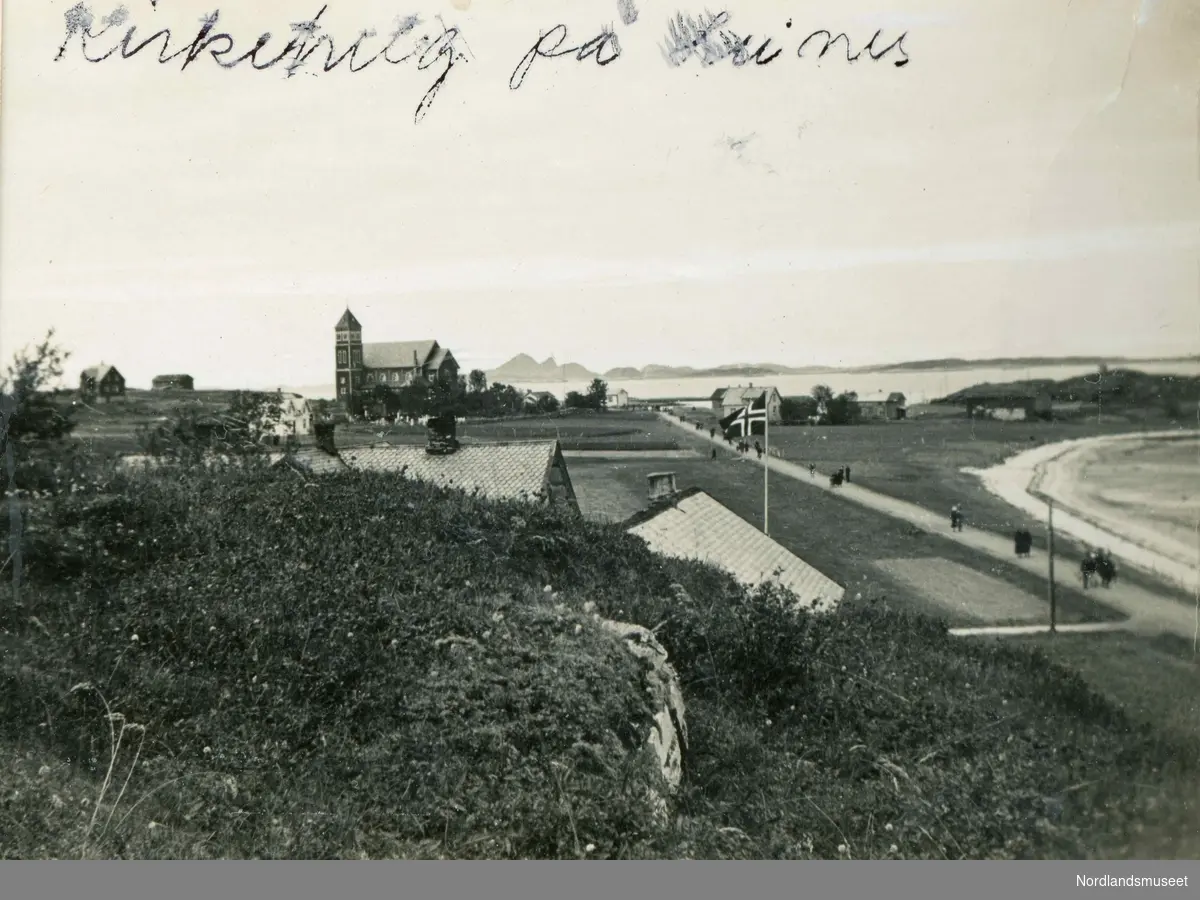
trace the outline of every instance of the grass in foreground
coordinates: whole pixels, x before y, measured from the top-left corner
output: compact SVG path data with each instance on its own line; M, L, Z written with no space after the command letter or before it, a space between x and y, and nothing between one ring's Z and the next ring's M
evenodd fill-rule
M110 485L107 494L51 504L31 538L24 608L4 597L0 738L0 825L6 856L243 857L930 857L1161 857L1180 853L1200 818L1187 787L1197 782L1196 747L1135 724L1069 672L1022 648L955 640L933 619L891 611L875 596L827 617L791 616L770 593L749 595L711 568L657 559L635 538L549 510L483 503L384 476L349 473L305 487L289 474L229 474ZM607 616L656 627L684 683L691 743L676 820L657 825L645 797L654 775L641 749L650 715L631 660L594 629L582 605L590 600Z
M1131 720L1146 723L1187 740L1200 742L1200 660L1189 642L1167 635L1156 639L1133 634L1108 633L1091 635L1072 634L1042 635L1016 638L1014 643L1039 650L1055 661L1076 671L1104 695L1127 710Z

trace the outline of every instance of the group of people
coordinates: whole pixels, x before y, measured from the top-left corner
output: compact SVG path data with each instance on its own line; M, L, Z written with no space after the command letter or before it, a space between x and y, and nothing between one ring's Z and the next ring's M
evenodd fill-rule
M850 483L850 466L840 466L830 477L830 483L831 487L839 487L846 483ZM810 474L814 473L816 467L810 467Z
M1108 549L1091 549L1085 555L1081 563L1081 576L1084 589L1088 588L1093 577L1098 577L1103 587L1109 588L1117 578L1117 569Z
M950 514L950 523L953 531L962 532L965 520L965 514L959 504L954 504L951 509Z

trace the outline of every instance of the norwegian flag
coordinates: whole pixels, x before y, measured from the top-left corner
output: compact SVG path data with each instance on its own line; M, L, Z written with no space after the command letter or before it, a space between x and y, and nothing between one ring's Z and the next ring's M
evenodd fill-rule
M749 436L755 434L764 434L767 423L767 394L765 390L762 395L743 408L720 420L720 424L723 434L728 438Z

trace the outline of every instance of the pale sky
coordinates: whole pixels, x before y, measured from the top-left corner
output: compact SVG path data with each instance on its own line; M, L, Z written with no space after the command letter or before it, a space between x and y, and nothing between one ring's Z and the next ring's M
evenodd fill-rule
M415 106L440 70L378 62L358 74L221 69L207 54L184 71L143 54L87 64L76 39L57 63L69 2L5 3L0 131L0 351L5 359L55 326L75 365L114 362L135 387L161 372L189 371L202 386L316 385L332 381L332 328L347 303L363 324L366 341L438 339L466 366L491 367L521 351L603 369L619 365L712 365L743 360L843 366L918 358L1078 354L1164 355L1200 352L1200 5L1193 0L815 0L799 3L728 0L729 29L784 50L768 67L666 63L659 48L674 12L701 14L706 8L637 0L638 21L624 26L615 0L331 1L322 23L344 45L367 27L386 35L402 14L422 17L414 36L457 25L468 60L454 67L424 120L414 125ZM267 30L281 49L291 23L313 16L320 0L228 0L219 22L245 52ZM133 24L143 37L170 26L175 48L190 43L214 0L127 0L128 22L90 46L105 51ZM562 22L574 47L612 26L623 54L607 67L569 57L537 60L517 92L508 77L540 33ZM880 29L877 52L906 32L907 67L863 57L850 66L836 47L818 62L819 39L798 59L795 46L816 29L845 32L858 50ZM92 4L97 21L118 5Z

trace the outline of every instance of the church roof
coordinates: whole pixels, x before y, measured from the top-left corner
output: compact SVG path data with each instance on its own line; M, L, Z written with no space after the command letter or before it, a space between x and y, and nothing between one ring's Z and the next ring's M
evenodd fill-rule
M363 348L363 363L368 368L412 368L428 365L430 359L438 348L438 343L434 340L377 343L364 343Z
M452 358L452 355L446 347L437 347L428 363L431 368L437 369L444 363L447 358Z
M347 308L343 315L338 321L334 328L339 330L352 329L361 330L361 325L351 311Z

